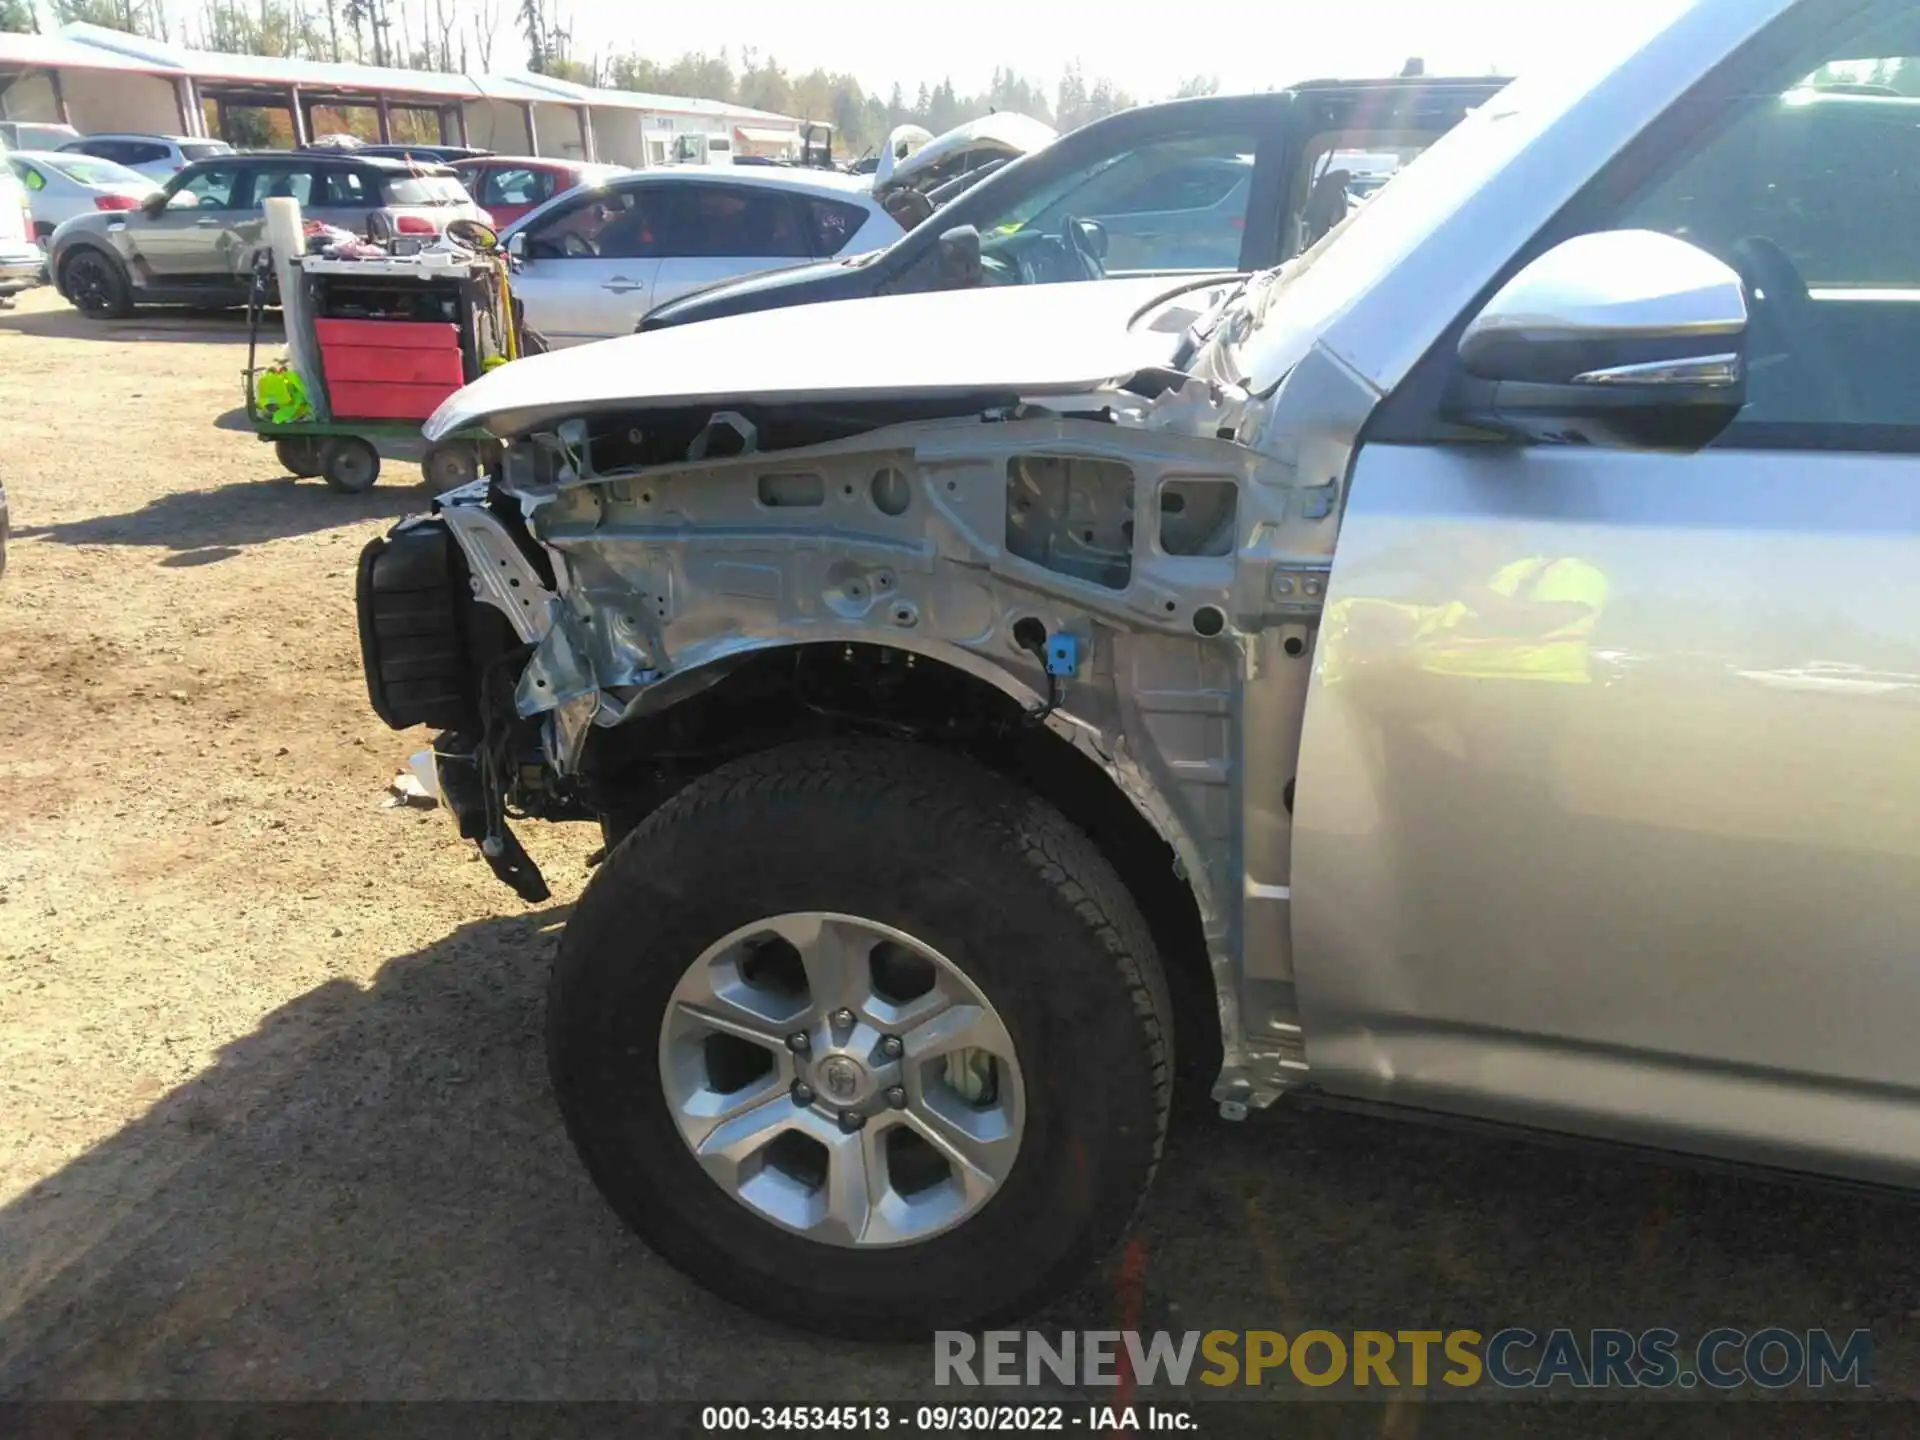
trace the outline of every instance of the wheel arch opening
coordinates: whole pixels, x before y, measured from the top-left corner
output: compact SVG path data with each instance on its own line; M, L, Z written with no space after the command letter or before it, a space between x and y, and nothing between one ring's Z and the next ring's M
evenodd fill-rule
M715 663L726 672L659 712L592 734L581 775L610 847L686 784L734 759L798 740L850 736L904 739L961 753L1046 800L1082 831L1113 867L1144 915L1164 966L1175 1013L1177 1065L1181 1076L1211 1084L1222 1060L1221 1011L1198 904L1171 847L1118 783L1093 758L1030 716L1015 699L983 679L942 660L884 645L830 643L775 646Z

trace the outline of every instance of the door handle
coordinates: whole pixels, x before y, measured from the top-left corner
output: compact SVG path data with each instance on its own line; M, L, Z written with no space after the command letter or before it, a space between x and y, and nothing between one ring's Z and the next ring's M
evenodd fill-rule
M198 228L213 228L221 226L223 222L217 218L211 217L203 217L196 222Z
M631 291L645 289L644 283L632 280L627 277L616 276L603 283L602 288L615 293L625 294Z

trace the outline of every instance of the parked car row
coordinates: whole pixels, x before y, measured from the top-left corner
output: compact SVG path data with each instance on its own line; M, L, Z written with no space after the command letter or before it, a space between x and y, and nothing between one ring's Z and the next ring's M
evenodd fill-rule
M139 303L179 303L217 307L245 301L256 256L265 243L264 201L275 196L296 199L308 218L371 237L435 237L454 219L486 219L455 174L445 166L425 166L391 158L319 154L239 154L193 162L133 209L79 214L59 224L50 237L48 263L55 286L83 313L104 317L123 316Z
M457 179L478 211L506 231L529 324L560 346L744 310L905 290L1261 268L1303 248L1338 221L1386 164L1409 158L1498 86L1491 81L1301 86L1278 94L1176 102L1125 112L1063 138L1021 116L989 116L936 138L904 127L873 178L803 167L685 167L639 172L578 162L493 155L442 145L371 145L331 136L300 152L237 155L226 148L169 173L164 203L141 204L141 175L106 156L172 166L186 141L101 135L15 156L12 167L28 189L37 238L61 252L51 267L55 284L93 314L115 314L144 301L224 303L244 291L263 199L290 193L319 219L377 237L436 233L453 213L450 188L437 194L441 214L406 213L418 201L377 203L352 166L404 165L413 190ZM1385 148L1359 182L1339 164ZM93 210L116 218L88 217L56 244L55 229ZM875 263L843 263L884 249Z
M1007 165L876 259L820 263L678 301L639 334L503 367L452 396L426 427L436 441L480 427L501 443L488 474L366 548L356 591L371 703L394 728L430 725L447 806L497 874L531 899L546 889L504 816L597 822L608 848L567 923L548 991L547 1056L570 1138L612 1208L669 1260L740 1305L825 1331L884 1337L995 1324L1055 1298L1121 1239L1161 1155L1177 1067L1198 1071L1229 1119L1290 1095L1428 1124L1442 1117L1848 1181L1920 1187L1920 1078L1915 724L1920 298L1920 100L1852 83L1920 68L1920 9L1909 0L1699 0L1474 104L1446 88L1304 87L1284 100L1195 106L1177 129L1105 151L1094 126ZM1426 127L1361 123L1400 94ZM523 220L523 257L551 216Z

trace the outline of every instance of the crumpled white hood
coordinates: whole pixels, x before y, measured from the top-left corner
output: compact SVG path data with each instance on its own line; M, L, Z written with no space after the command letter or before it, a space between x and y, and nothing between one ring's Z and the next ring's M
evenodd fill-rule
M1168 361L1178 345L1189 316L1141 314L1158 298L1192 284L1161 275L1142 279L938 292L789 307L654 331L535 356L503 366L448 398L424 426L430 440L476 426L509 436L533 425L611 405L657 408L742 402L781 403L953 393L1022 395L1083 390ZM1188 288L1171 303L1197 313L1209 305L1210 291Z

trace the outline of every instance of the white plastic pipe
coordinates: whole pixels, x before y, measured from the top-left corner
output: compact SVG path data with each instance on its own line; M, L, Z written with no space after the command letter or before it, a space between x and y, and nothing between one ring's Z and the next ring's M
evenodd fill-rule
M331 418L320 366L320 358L312 340L312 330L302 272L297 262L304 253L304 229L299 201L289 197L268 197L264 202L267 239L273 253L290 368L299 376L313 404L317 419L324 421Z

